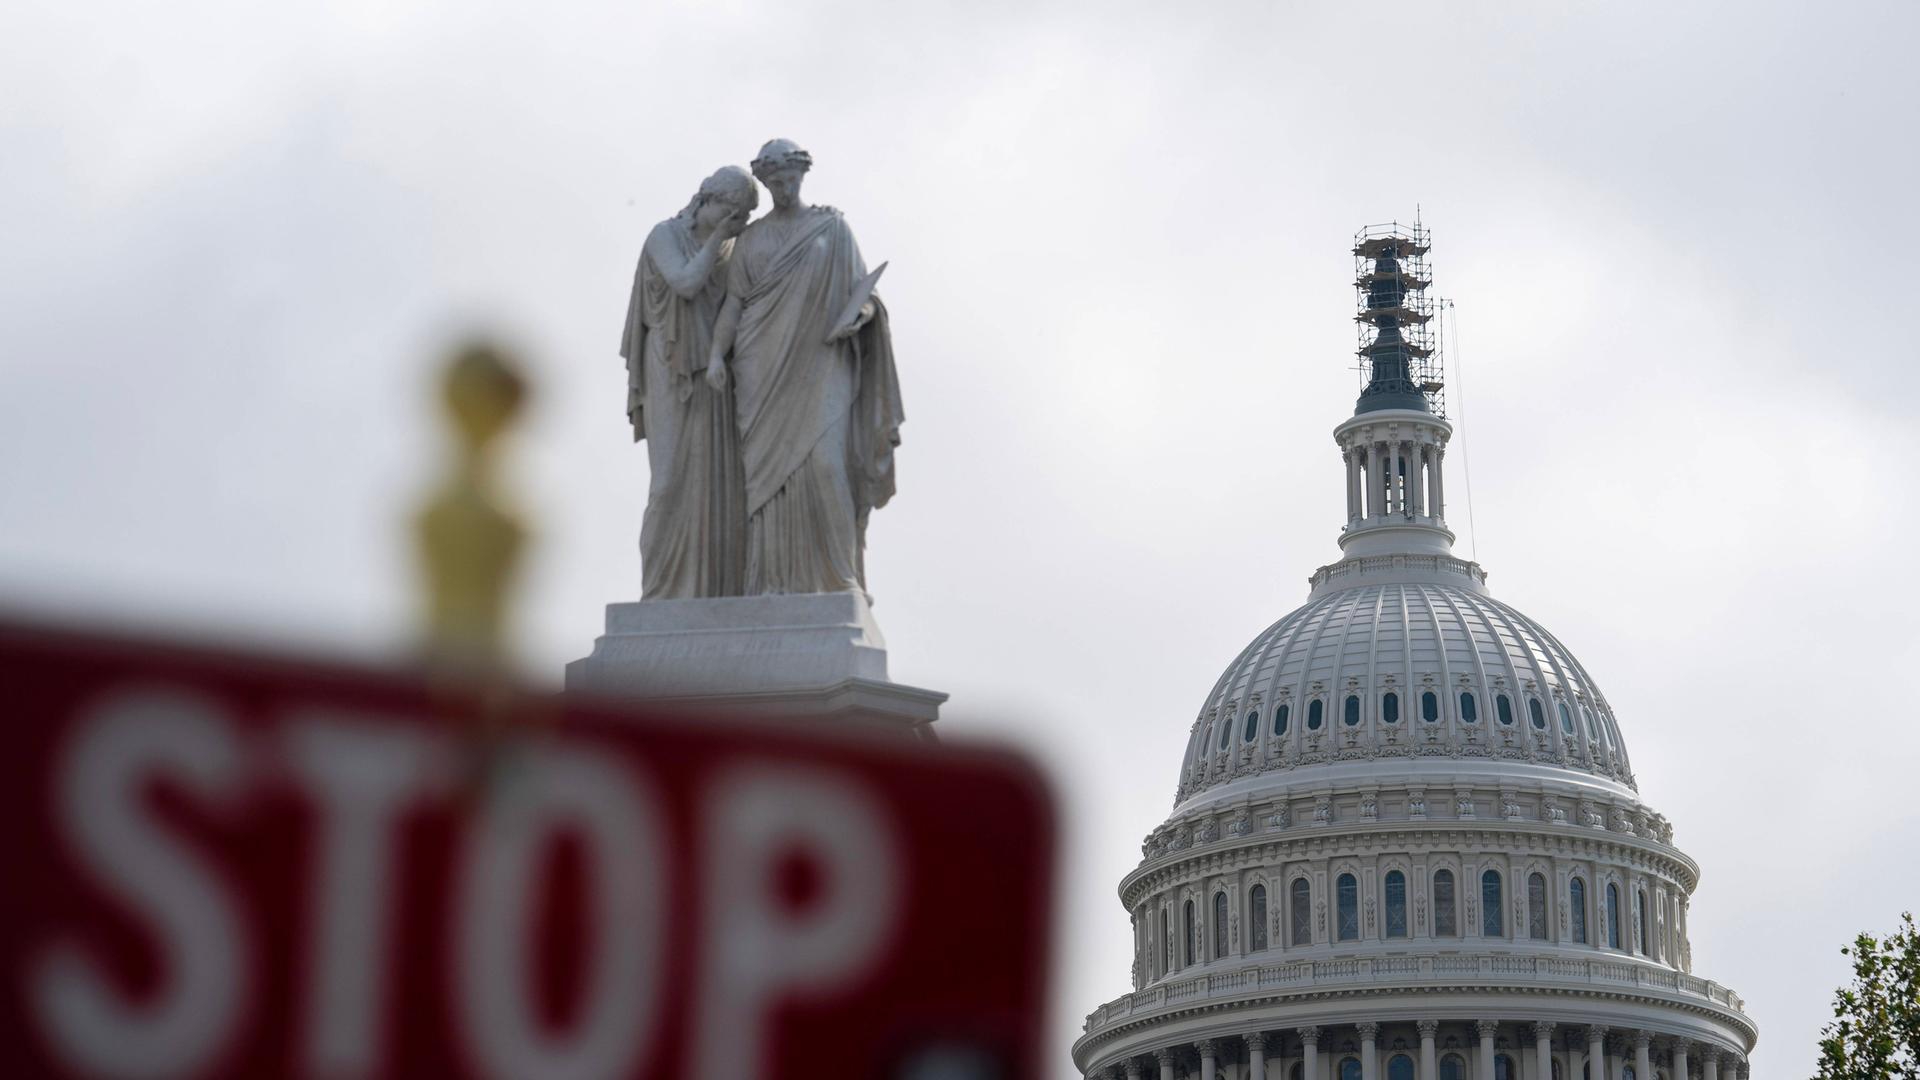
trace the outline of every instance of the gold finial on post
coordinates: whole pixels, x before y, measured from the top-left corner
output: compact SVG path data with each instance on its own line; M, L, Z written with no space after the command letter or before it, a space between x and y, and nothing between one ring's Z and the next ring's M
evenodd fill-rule
M425 645L429 660L447 674L482 679L498 675L505 658L504 633L509 596L527 534L499 485L494 466L497 440L520 411L528 389L511 357L491 343L473 342L454 351L441 379L441 397L455 442L451 472L425 500L413 524L425 594Z

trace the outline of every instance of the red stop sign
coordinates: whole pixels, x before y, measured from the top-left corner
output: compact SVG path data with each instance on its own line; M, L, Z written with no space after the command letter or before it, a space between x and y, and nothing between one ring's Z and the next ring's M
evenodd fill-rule
M0 714L7 721L0 776L7 886L0 893L0 1045L12 1075L59 1076L911 1077L1023 1077L1040 1075L1052 833L1048 800L1034 771L1004 754L837 738L779 726L678 721L578 703L527 700L486 736L473 711L409 678L0 625Z

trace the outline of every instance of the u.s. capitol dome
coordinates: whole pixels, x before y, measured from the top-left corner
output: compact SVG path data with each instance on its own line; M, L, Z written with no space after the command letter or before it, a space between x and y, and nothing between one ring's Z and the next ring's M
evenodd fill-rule
M1592 676L1551 632L1490 594L1482 568L1452 554L1442 463L1453 428L1439 412L1425 272L1426 232L1393 225L1356 236L1362 355L1372 374L1352 417L1334 430L1347 478L1341 560L1313 573L1306 603L1262 632L1231 662L1204 699L1179 762L1174 812L1144 840L1142 862L1119 886L1133 925L1133 990L1091 1012L1072 1056L1087 1077L1172 1080L1739 1080L1758 1035L1733 991L1694 973L1686 920L1699 866L1674 845L1672 825L1640 798L1617 717Z

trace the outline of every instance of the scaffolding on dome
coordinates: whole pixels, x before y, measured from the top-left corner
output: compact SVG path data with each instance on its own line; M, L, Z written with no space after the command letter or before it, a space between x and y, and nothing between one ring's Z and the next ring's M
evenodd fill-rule
M1431 232L1417 219L1410 225L1393 222L1365 226L1354 235L1357 343L1358 371L1363 395L1400 390L1419 392L1434 415L1445 418L1444 360L1442 354L1441 311L1425 291L1433 283L1426 257L1431 247ZM1405 379L1376 362L1390 344L1402 346L1407 360ZM1383 341L1383 331L1391 329L1393 335Z

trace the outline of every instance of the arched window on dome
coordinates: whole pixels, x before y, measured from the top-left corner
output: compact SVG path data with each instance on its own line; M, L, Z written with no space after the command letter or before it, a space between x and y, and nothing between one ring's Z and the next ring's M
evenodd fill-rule
M1389 691L1382 696L1381 703L1381 717L1383 722L1387 724L1396 724L1399 719L1399 701L1397 693Z
M1474 696L1471 692L1463 691L1459 696L1460 716L1463 723L1477 723L1477 706Z
M1532 725L1535 729L1544 731L1547 727L1547 723L1541 703L1537 698L1529 697L1527 701L1530 720Z
M1453 872L1447 868L1434 871L1433 880L1434 918L1434 937L1458 937L1455 879Z
M1575 728L1568 705L1563 701L1557 703L1557 706L1563 732L1567 735L1571 736L1575 734Z
M1218 741L1217 750L1223 751L1227 749L1231 736L1232 723L1230 715L1221 717L1218 721Z
M1257 735L1259 722L1259 715L1257 710L1250 710L1246 716L1244 728L1243 741L1252 742Z
M1573 942L1581 944L1588 944L1588 919L1586 899L1586 887L1583 879L1577 876L1570 879L1569 890L1569 904Z
M1384 881L1385 937L1390 938L1404 938L1408 936L1405 875L1400 870L1392 870L1386 875Z
M1183 902L1183 948L1184 966L1192 966L1195 962L1194 950L1195 932L1195 913L1193 901L1189 899Z
M1290 887L1290 922L1291 926L1290 941L1292 945L1299 946L1312 944L1311 884L1306 877L1295 878Z
M1290 708L1288 704L1282 703L1275 707L1272 734L1277 737L1286 735L1288 729Z
M1316 698L1309 703L1306 725L1307 729L1313 731L1320 730L1323 725L1324 703L1322 699Z
M1648 933L1649 929L1647 895L1644 890L1636 890L1637 917L1634 929L1635 950L1643 955L1649 954Z
M1582 704L1581 714L1584 721L1588 737L1595 741L1599 741L1599 734L1595 725L1591 709Z
M1361 1064L1357 1058L1347 1057L1341 1061L1339 1072L1339 1080L1362 1080L1363 1072Z
M1336 887L1338 939L1342 941L1358 940L1360 935L1357 888L1357 880L1353 874L1341 874L1337 880Z
M1387 1069L1387 1080L1415 1080L1415 1066L1412 1058L1405 1054L1398 1054L1390 1058Z
M1608 883L1606 890L1606 913L1607 947L1617 950L1621 949L1620 919L1618 890L1616 884Z
M1343 721L1349 727L1358 725L1361 717L1361 703L1358 696L1349 694L1345 699Z
M1268 917L1267 894L1264 884L1256 884L1250 889L1247 922L1249 933L1249 951L1254 952L1265 951L1268 947Z
M1289 1073L1289 1080L1305 1080L1304 1071L1304 1063L1301 1061L1295 1061L1292 1066Z
M1495 1080L1519 1080L1519 1074L1510 1055L1500 1054L1495 1057L1494 1066Z
M1563 1068L1563 1064L1559 1056L1555 1055L1551 1060L1551 1080L1563 1080L1564 1073Z
M1636 1069L1631 1065L1623 1065L1622 1080L1636 1080Z
M1439 1075L1440 1080L1466 1080L1466 1071L1464 1059L1459 1054L1449 1054L1440 1060Z
M1437 695L1430 690L1422 693L1421 702L1421 713L1424 721L1431 723L1439 721L1439 709Z
M1484 872L1481 879L1482 936L1490 938L1503 937L1503 895L1501 874L1497 871L1490 869Z
M1528 879L1528 899L1529 933L1531 938L1537 940L1547 940L1549 936L1548 929L1548 909L1546 880L1543 874L1537 872L1530 875Z
M1161 922L1162 940L1164 944L1164 963L1163 974L1174 969L1177 961L1173 937L1171 930L1171 909L1164 905L1161 910L1162 917Z
M1499 694L1496 698L1496 708L1498 720L1502 725L1510 726L1515 722L1510 699L1507 694Z
M1212 959L1218 960L1227 957L1229 950L1228 930L1229 926L1229 900L1224 890L1215 893L1213 901L1213 952Z

